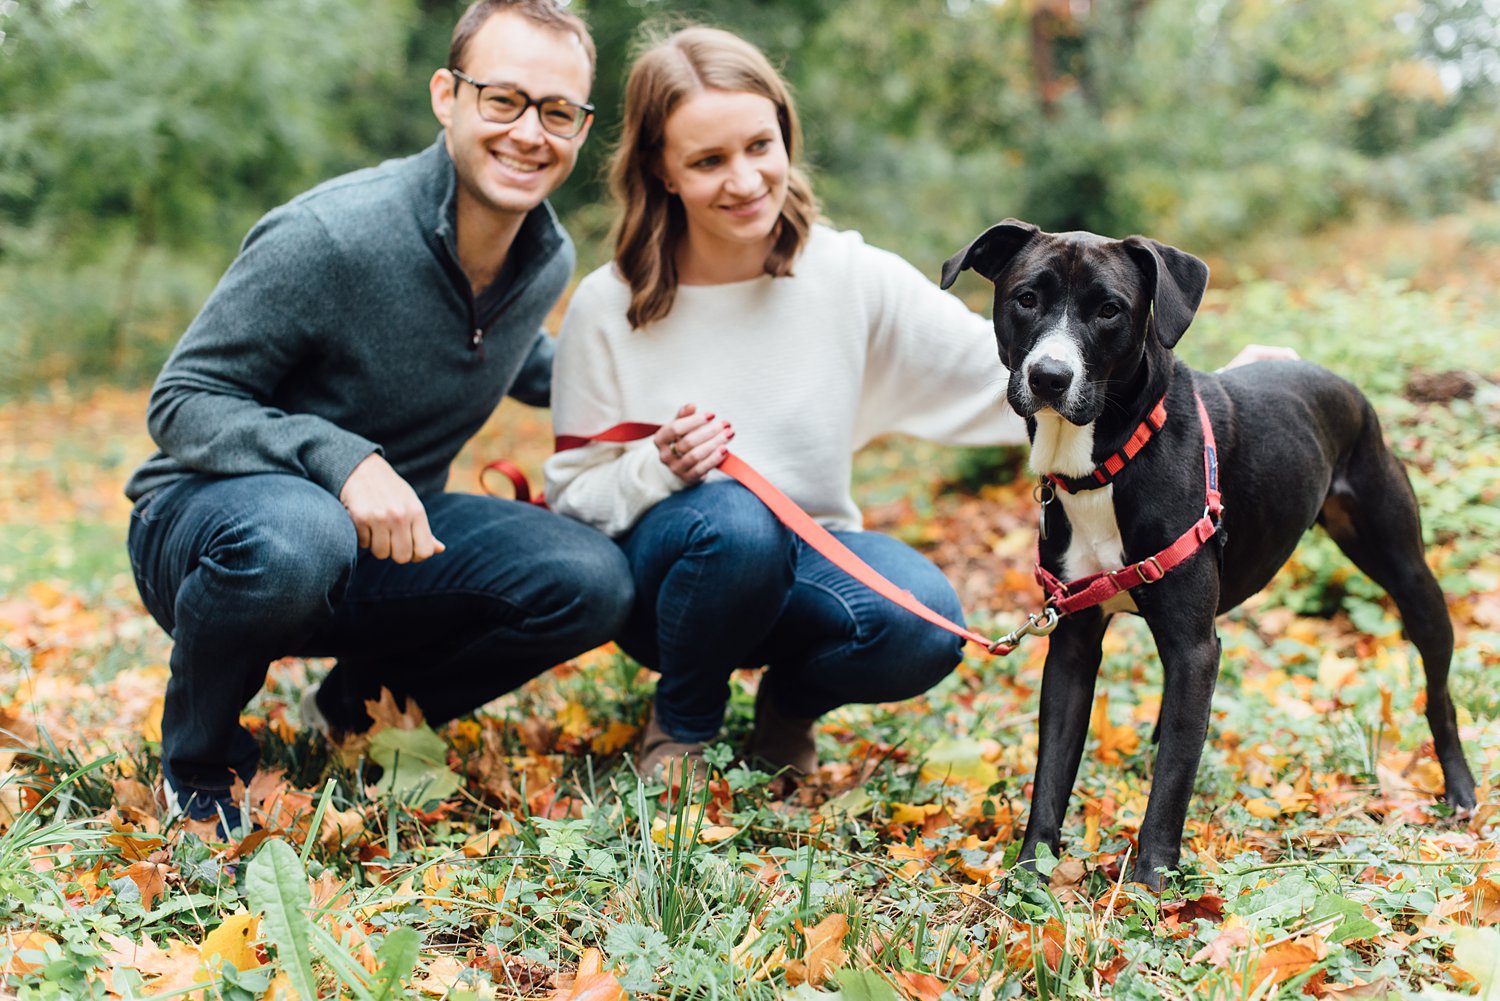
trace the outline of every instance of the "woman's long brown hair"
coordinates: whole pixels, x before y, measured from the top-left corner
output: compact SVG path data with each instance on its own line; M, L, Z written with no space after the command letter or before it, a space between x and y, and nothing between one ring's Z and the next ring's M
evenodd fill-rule
M784 81L757 47L730 32L704 27L688 27L648 47L636 58L627 81L622 136L610 163L610 190L622 210L615 227L615 262L632 293L626 317L635 329L666 316L673 303L678 283L676 253L687 226L680 199L668 192L659 174L667 119L686 98L706 90L755 93L773 102L790 163L787 196L763 270L773 276L787 276L819 213L809 181L794 164L802 138L792 97Z

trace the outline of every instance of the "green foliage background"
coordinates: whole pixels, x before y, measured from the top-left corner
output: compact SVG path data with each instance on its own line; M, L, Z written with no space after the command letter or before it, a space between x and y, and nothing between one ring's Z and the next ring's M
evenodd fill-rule
M1306 232L1364 210L1421 217L1500 197L1500 37L1494 0L846 0L574 0L599 42L598 123L575 176L555 200L578 240L585 268L605 260L611 211L601 180L631 49L645 29L690 20L730 27L759 42L782 66L798 92L819 192L830 218L930 269L984 224L1011 214L1051 228L1148 233L1206 254L1270 232ZM0 392L11 395L60 377L149 378L258 215L324 177L420 149L435 133L423 82L443 58L460 2L435 0L0 0Z

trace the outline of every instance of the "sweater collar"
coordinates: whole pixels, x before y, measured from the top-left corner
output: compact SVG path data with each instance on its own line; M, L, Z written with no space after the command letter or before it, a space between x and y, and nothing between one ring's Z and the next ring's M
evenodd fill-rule
M421 165L421 178L424 190L431 196L422 202L423 225L446 250L452 261L457 262L456 229L457 182L456 171L446 148L444 133L440 129L435 143L417 157ZM517 274L529 272L551 258L561 247L565 240L565 233L549 202L545 201L527 214L512 246L512 257L519 250Z

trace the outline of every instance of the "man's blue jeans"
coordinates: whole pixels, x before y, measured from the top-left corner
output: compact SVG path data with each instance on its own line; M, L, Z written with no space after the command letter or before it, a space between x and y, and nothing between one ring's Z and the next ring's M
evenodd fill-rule
M789 532L755 496L736 482L713 482L681 491L653 506L620 542L631 565L638 600L619 643L631 656L661 673L654 710L662 730L678 741L708 741L719 733L729 693L728 682L734 669L768 665L769 694L782 714L810 719L844 704L896 701L920 694L949 674L961 659L961 640L888 601L844 573ZM962 614L954 589L930 561L900 541L872 532L841 532L834 535L869 564L936 611L956 621Z
M129 549L138 588L150 613L175 640L162 723L162 766L176 789L224 790L239 776L247 782L256 769L259 747L239 722L240 712L264 682L270 661L287 655L338 657L318 694L318 704L334 727L359 730L370 723L362 704L387 686L398 698L413 697L431 723L440 724L516 688L543 671L617 636L631 603L632 587L627 563L614 543L597 531L529 504L449 492L424 498L429 523L447 551L422 563L399 565L359 550L352 520L334 495L298 476L265 474L224 478L194 477L155 491L135 506L129 533Z

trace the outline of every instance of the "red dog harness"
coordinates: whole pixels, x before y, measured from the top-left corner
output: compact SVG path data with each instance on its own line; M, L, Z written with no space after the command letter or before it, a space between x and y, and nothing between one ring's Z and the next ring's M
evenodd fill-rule
M1122 592L1156 581L1189 558L1216 534L1223 507L1217 481L1216 445L1210 420L1202 400L1195 392L1195 400L1203 434L1206 498L1203 516L1164 550L1144 560L1113 571L1097 573L1065 583L1044 568L1038 559L1035 570L1036 580L1047 595L1047 606L1064 616L1102 603ZM1069 492L1100 487L1108 483L1166 421L1165 396L1135 431L1126 446L1093 472L1092 478L1060 480L1049 475L1048 481Z

